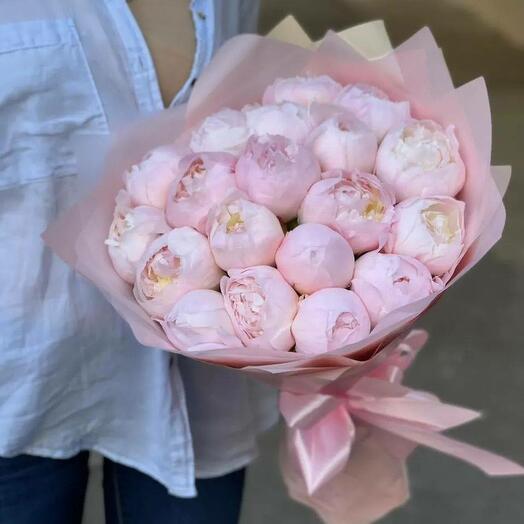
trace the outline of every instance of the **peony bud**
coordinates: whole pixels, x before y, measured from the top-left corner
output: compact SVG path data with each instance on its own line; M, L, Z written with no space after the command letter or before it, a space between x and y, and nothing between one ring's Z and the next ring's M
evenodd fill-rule
M192 132L190 147L193 152L226 152L237 155L242 152L249 137L245 116L241 111L225 108L210 116L205 119L198 129Z
M210 220L208 224L209 241L212 252L218 265L225 270L233 268L243 268L255 265L274 265L275 254L284 236L282 228L278 219L270 210L260 205L241 198L236 199L218 206L210 213Z
M391 186L394 191L398 202L412 197L441 196L455 196L463 186L465 181L465 167L459 153L459 145L455 135L453 126L449 126L444 130L438 123L428 120L412 120L408 123L400 126L390 131L385 137L379 148L376 161L376 174L383 181Z
M364 255L356 261L354 275L351 288L361 299L368 311L374 327L385 315L401 307L426 297L443 288L441 280L432 280L431 274L424 265L412 257L372 252Z
M137 301L149 315L161 319L170 311L177 300L187 292L196 289L211 289L216 288L222 275L212 256L206 236L189 227L181 227L173 230L156 239L147 249L138 266L134 290L134 294Z
M394 214L393 206L394 202L393 197L374 175L358 172L328 171L324 175L333 174L339 176L327 178L313 185L308 192L299 211L299 223L320 223L328 226L341 234L350 244L355 254L379 248L386 242L389 231Z
M320 179L320 168L317 160L309 148L292 142L283 136L264 135L260 137L252 136L248 142L245 152L240 156L236 168L236 175L239 188L245 192L252 201L264 205L279 217L286 222L297 216L298 209L310 186Z
M390 100L388 96L381 90L373 86L365 84L352 84L345 87L339 94L335 101L335 103L347 109L374 132L379 143L391 128L399 126L410 118L410 106L408 101L403 101L397 102Z
M348 243L342 236L325 225L311 223L300 225L287 234L276 254L276 260L277 268L288 282L301 294L310 294L323 288L348 286L353 275L354 261L354 255Z
M120 190L116 198L116 204L113 221L111 225L108 238L105 243L108 247L108 252L116 271L122 279L132 284L135 280L137 265L148 245L161 234L168 232L169 228L165 221L163 211L157 208L146 206L131 208L131 199L126 191Z
M371 172L374 168L377 149L377 140L373 132L364 124L351 114L340 113L326 120L311 132L306 142L313 150L319 161L323 171L331 169L359 170Z
M296 349L297 353L318 354L336 350L357 342L367 337L370 332L370 320L364 304L354 292L339 288L327 288L316 292L301 301L294 321L292 325L292 332L296 342Z
M309 77L298 77L278 79L266 88L263 97L263 104L276 104L284 102L292 102L298 104L307 106L314 102L328 104L333 102L343 87L330 77L326 75Z
M441 275L452 268L461 254L464 244L464 203L450 197L434 197L432 198L414 198L403 201L395 207L395 216L388 241L385 248L387 252L411 256L424 263L433 275Z
M236 334L248 348L267 349L279 351L288 351L295 345L291 332L291 324L296 313L298 301L298 296L275 268L267 266L255 266L243 269L235 269L228 271L229 277L223 277L220 285L226 308L232 321Z
M207 218L210 210L214 205L221 203L224 199L237 190L234 173L235 163L235 157L227 153L202 153L188 155L181 160L179 165L181 177L171 185L166 203L166 217L169 224L174 227L185 226L190 226L205 234Z
M221 349L232 347L241 347L242 343L235 334L233 326L225 307L222 295L217 291L202 289L190 291L180 298L166 316L164 321L160 322L170 342L178 349L184 351L199 351Z
M165 206L168 189L172 182L179 177L178 163L185 152L182 147L172 146L164 146L152 150L143 158L141 162L131 167L124 175L126 188L131 197L133 205L146 205L163 209Z
M246 117L247 124L250 134L254 134L259 136L266 135L280 135L296 142L303 142L313 127L313 122L308 110L304 107L290 102L285 102L277 105L247 106L242 109Z

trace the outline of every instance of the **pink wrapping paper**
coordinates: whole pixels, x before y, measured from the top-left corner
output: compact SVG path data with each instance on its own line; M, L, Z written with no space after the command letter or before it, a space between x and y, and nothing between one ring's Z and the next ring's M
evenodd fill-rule
M187 105L167 110L138 122L115 137L97 187L46 231L44 239L58 255L97 286L129 325L142 345L178 352L170 343L158 324L152 321L135 301L130 287L114 271L104 243L112 218L115 194L123 186L122 173L153 147L187 139L190 129L211 113L225 106L237 109L260 100L265 87L276 78L305 74L328 74L341 83L357 81L375 84L395 99L410 99L415 117L432 118L445 125L455 125L468 175L466 184L459 196L466 204L466 243L460 261L445 277L446 289L473 267L500 238L506 220L502 198L508 185L510 168L490 166L491 134L490 109L484 82L479 78L455 90L442 54L428 29L423 29L395 50L376 60L368 60L333 33L328 33L315 51L253 35L243 35L233 38L221 48L199 79ZM289 439L283 461L286 480L292 496L312 506L328 523L345 523L344 514L351 515L355 523L371 522L406 500L408 492L404 461L416 444L423 444L481 465L491 474L513 469L503 460L482 455L435 432L419 431L401 422L384 424L385 413L400 408L393 403L347 409L347 395L362 377L377 373L399 373L399 366L391 361L413 323L440 297L433 295L393 312L381 320L367 339L327 354L312 356L263 350L247 350L241 347L186 354L191 358L245 372L286 392L288 408L294 395L299 396L297 409L319 402L308 416L300 416L300 436ZM95 140L86 140L80 151L81 171L90 173L98 168L89 162L101 154ZM438 418L441 405L434 399L423 406L432 416ZM315 439L320 431L328 441L324 448L316 448ZM400 378L387 375L399 394L407 391L397 384ZM310 468L300 467L300 455L311 458ZM283 407L288 423L294 428L292 410ZM446 410L447 418L458 411Z
M427 338L426 332L414 330L404 339L383 363L367 376L361 378L341 396L281 393L281 410L288 427L285 444L281 451L281 462L285 482L292 497L312 508L329 524L358 523L371 523L402 504L409 495L405 467L406 458L417 445L423 445L470 463L491 476L524 474L524 468L502 457L445 436L441 432L477 419L480 413L464 408L443 403L433 395L413 390L401 385L404 372L410 365Z
M308 495L304 481L292 455L286 449L287 442L283 444L281 452L281 464L290 497L312 508L328 524L369 524L381 518L394 509L405 503L409 498L409 487L405 462L415 446L402 439L389 435L377 428L361 426L357 428L351 456L344 469L337 478L328 483L313 496Z

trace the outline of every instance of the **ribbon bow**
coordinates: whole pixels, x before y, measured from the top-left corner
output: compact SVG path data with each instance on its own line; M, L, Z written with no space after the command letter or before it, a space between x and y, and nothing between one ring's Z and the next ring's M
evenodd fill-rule
M366 377L360 379L344 394L337 396L319 394L301 395L285 392L281 393L280 408L288 426L288 443L296 458L309 495L313 495L319 488L335 478L345 467L349 459L356 434L356 425L372 426L388 433L394 441L396 436L413 444L424 445L470 463L491 476L524 474L524 467L495 454L445 436L441 432L477 419L481 414L469 409L443 403L436 396L411 389L400 384L404 371L412 362L416 354L427 338L424 332L413 331L387 360Z

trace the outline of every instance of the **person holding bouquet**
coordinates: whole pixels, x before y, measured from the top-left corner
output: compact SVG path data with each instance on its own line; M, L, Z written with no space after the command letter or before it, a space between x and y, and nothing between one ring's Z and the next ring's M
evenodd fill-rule
M73 524L81 521L88 470L88 451L95 450L104 456L105 511L107 523L234 523L238 520L245 468L256 453L256 434L277 421L275 395L241 377L157 350L141 348L127 327L97 291L50 252L39 235L94 182L76 171L74 138L83 134L102 139L135 117L184 102L203 68L223 41L237 33L256 30L257 0L48 0L4 1L0 13L0 259L1 291L0 330L0 523L26 523Z

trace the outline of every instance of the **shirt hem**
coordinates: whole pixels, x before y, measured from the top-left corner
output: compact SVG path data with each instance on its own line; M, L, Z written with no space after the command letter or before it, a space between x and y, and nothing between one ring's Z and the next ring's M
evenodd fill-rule
M182 484L171 483L166 480L166 476L157 470L145 467L141 464L132 458L124 456L104 446L94 445L95 446L78 447L74 449L64 450L60 450L42 447L31 447L18 451L14 454L6 454L0 450L0 456L4 456L7 458L21 454L25 454L55 459L67 459L72 457L83 451L95 451L108 459L123 465L137 470L155 480L164 486L168 490L169 494L183 498L191 498L197 495L195 484L189 485L188 483Z
M220 477L231 473L238 470L246 468L258 455L258 451L254 451L246 455L239 457L235 460L229 462L227 466L221 463L217 463L203 467L195 467L195 475L197 479L206 479Z

